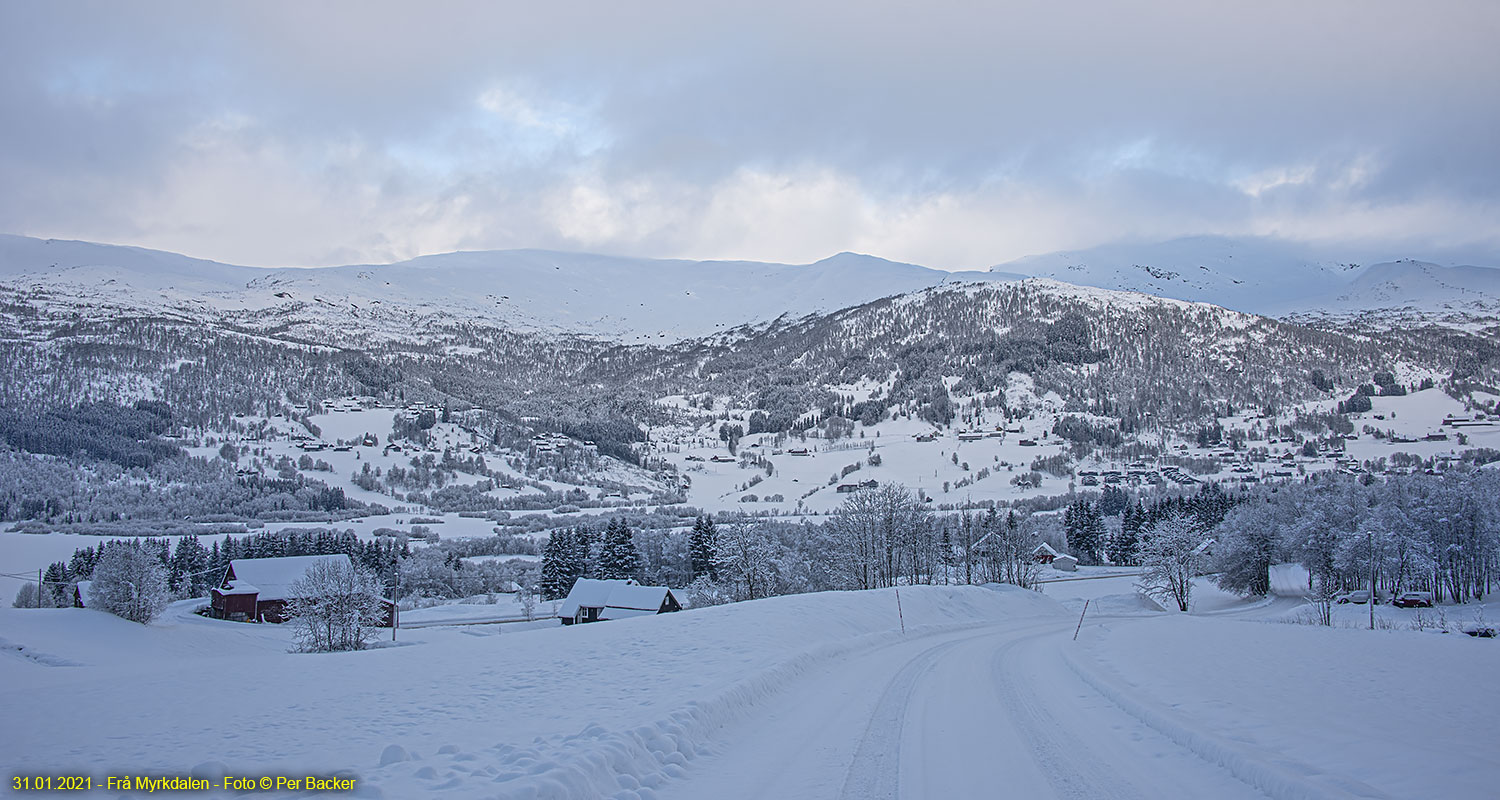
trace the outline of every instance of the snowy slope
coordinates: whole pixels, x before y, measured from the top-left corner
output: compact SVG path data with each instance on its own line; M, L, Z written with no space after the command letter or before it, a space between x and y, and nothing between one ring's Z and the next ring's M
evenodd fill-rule
M1378 309L1410 309L1422 311L1466 311L1471 313L1492 315L1500 312L1500 269L1472 266L1443 266L1412 259L1371 265L1360 273L1356 279L1335 296L1308 304L1307 309L1338 311Z
M1238 310L1271 314L1281 311L1293 299L1333 292L1342 286L1358 265L1321 260L1295 244L1267 239L1198 236L1151 244L1133 243L1107 245L1084 250L1029 256L990 268L993 273L1015 273L1101 288L1132 291L1190 301L1208 302Z
M526 330L579 333L631 340L696 337L741 324L840 308L944 283L949 273L846 252L809 265L641 259L531 250L448 253L387 265L361 265L312 269L239 267L143 249L0 235L0 282L22 292L39 292L56 299L187 314L269 312L295 319L322 318L334 325L351 323L378 328L417 319L468 320Z
M1084 250L1035 255L991 267L991 275L1002 279L1016 274L1102 288L1140 292L1161 297L1210 303L1237 310L1274 316L1313 311L1345 312L1396 309L1493 313L1500 308L1500 269L1471 266L1444 267L1431 263L1408 260L1370 264L1382 254L1367 248L1333 254L1317 248L1274 239L1197 236L1156 243L1112 244Z

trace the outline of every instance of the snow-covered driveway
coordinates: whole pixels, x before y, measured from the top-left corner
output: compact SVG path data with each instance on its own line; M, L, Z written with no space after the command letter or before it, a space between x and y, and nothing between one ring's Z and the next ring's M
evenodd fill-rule
M900 798L1147 798L1170 797L1263 798L1263 794L1165 738L1109 702L1063 662L1063 648L1071 645L1072 625L1053 620L1014 620L970 630L915 637L818 668L749 718L719 730L682 780L660 786L660 798L836 798L840 800Z

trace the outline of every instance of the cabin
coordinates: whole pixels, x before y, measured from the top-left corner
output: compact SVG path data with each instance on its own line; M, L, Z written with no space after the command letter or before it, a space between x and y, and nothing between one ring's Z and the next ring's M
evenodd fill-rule
M1059 554L1048 544L1043 542L1033 550L1031 555L1034 562L1040 564L1052 564Z
M1073 556L1066 554L1059 554L1052 560L1051 565L1054 569L1062 571L1071 572L1076 571L1078 564L1078 560Z
M557 612L563 625L569 625L680 611L682 607L669 588L657 586L643 586L631 579L578 579Z
M278 623L286 621L285 608L288 602L299 597L292 586L314 565L330 561L352 566L348 554L333 554L232 560L219 586L210 591L210 612L213 617L226 620ZM394 603L381 597L384 612L382 626L389 627L394 617Z
M73 586L73 606L77 608L86 608L89 597L89 591L93 582L89 580L82 580Z

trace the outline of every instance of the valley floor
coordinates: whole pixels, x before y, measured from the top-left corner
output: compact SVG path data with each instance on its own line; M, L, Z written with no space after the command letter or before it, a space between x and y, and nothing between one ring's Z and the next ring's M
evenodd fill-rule
M286 628L207 621L182 602L146 629L88 609L0 610L0 700L7 713L0 749L16 773L261 775L279 773L359 776L354 796L555 798L1210 797L1220 798L1493 797L1500 775L1492 724L1500 710L1500 646L1491 640L1406 630L1367 631L1280 624L1296 601L1248 603L1204 590L1194 615L1154 612L1130 596L1132 576L1048 584L1043 594L1004 587L911 587L889 590L802 595L573 628L547 623L437 627L399 632L399 646L337 655L289 655ZM1073 639L1084 599L1092 609Z

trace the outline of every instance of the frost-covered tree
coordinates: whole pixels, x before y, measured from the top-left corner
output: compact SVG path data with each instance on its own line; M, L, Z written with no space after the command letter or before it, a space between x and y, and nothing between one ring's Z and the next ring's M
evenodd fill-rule
M1160 601L1171 601L1182 611L1187 611L1191 602L1192 582L1206 559L1202 547L1205 537L1197 521L1190 515L1174 515L1158 522L1149 529L1144 538L1142 550L1142 571L1138 587L1145 594Z
M15 597L12 604L14 608L26 608L53 607L48 598L48 593L42 592L39 596L35 582L27 582L22 584Z
M1018 517L1012 509L1002 520L992 507L983 519L980 527L984 532L983 537L977 545L988 562L988 575L991 580L1030 589L1034 584L1041 568L1032 556L1038 537L1037 531L1029 518Z
M929 513L906 488L897 484L886 484L875 490L853 493L840 507L830 524L835 546L832 554L835 571L841 574L845 586L856 589L879 588L894 585L898 578L920 572L921 562L931 557L931 567L936 567L938 554Z
M131 621L147 624L163 610L170 600L165 571L156 553L137 542L113 541L106 543L95 567L87 601L88 607L104 610Z
M378 581L373 574L362 570L344 559L325 559L314 564L303 577L293 583L291 589L294 598L287 603L286 612L294 629L299 648L302 652L325 652L363 649L377 634L376 629L385 622Z
M728 589L706 574L694 579L684 590L683 598L688 606L692 608L698 608L728 603L733 601L733 595Z
M1264 503L1250 503L1234 507L1215 531L1216 539L1214 561L1219 572L1216 582L1221 589L1251 596L1266 596L1270 590L1270 567L1281 560L1281 526L1275 516L1275 509Z
M524 585L519 587L517 594L517 600L527 621L534 620L537 605L538 595L537 587L528 585Z
M743 590L735 592L740 598L751 600L772 594L776 563L780 553L777 544L764 527L744 520L737 520L718 526L718 544L715 567L724 580Z

